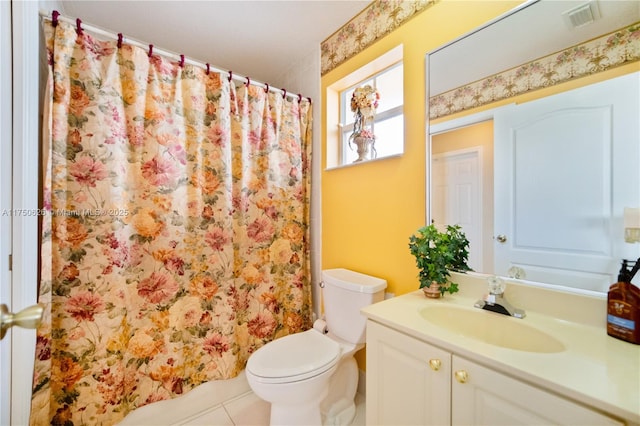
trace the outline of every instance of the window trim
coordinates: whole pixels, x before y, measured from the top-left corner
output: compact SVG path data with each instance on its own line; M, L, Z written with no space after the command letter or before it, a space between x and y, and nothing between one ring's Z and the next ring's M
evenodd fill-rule
M403 62L403 45L399 44L357 69L332 83L326 84L324 97L325 127L324 146L325 152L323 168L329 170L352 166L356 164L343 163L343 152L341 148L341 112L346 106L341 103L340 92L359 83L376 74L389 68L398 63ZM385 156L380 159L386 159L403 155L399 153L397 155ZM406 76L403 71L403 80ZM407 92L403 89L403 94Z

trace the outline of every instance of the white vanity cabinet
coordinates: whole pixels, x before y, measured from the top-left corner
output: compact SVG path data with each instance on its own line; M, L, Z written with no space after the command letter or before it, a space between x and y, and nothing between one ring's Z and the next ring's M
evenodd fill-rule
M452 355L452 371L454 379L452 383L452 425L624 425L624 423L549 392L502 374L461 357Z
M451 423L450 397L451 385L451 354L448 352L369 320L367 324L366 379L366 425L446 425Z
M549 425L623 425L624 423L550 392L520 381L385 326L369 320L367 326L366 425Z

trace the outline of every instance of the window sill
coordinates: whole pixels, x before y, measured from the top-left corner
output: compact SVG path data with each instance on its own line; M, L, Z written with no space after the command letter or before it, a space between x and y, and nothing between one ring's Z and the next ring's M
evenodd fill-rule
M330 171L335 170L352 167L385 160L399 158L403 156L403 153L395 154L377 158L353 163L349 163L335 166L327 167L323 170Z

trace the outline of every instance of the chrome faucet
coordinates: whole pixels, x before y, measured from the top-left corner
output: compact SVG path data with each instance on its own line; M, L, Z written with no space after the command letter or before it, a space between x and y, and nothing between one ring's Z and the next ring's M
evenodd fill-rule
M483 299L477 301L474 305L474 307L518 318L524 318L525 314L524 310L513 307L504 297L504 292L506 285L500 277L493 276L488 279L489 290L489 294L485 295Z

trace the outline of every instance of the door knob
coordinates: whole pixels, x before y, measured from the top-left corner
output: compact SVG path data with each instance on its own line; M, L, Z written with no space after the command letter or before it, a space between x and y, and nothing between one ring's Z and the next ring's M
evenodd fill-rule
M496 236L496 240L500 243L505 243L507 241L507 237L505 235L501 234Z
M464 370L459 370L455 372L455 376L456 380L460 383L466 383L468 379L468 373Z
M0 304L0 339L2 339L8 329L14 325L25 328L36 328L41 322L44 309L42 305L37 304L26 308L15 314L8 311L8 307L4 304Z

